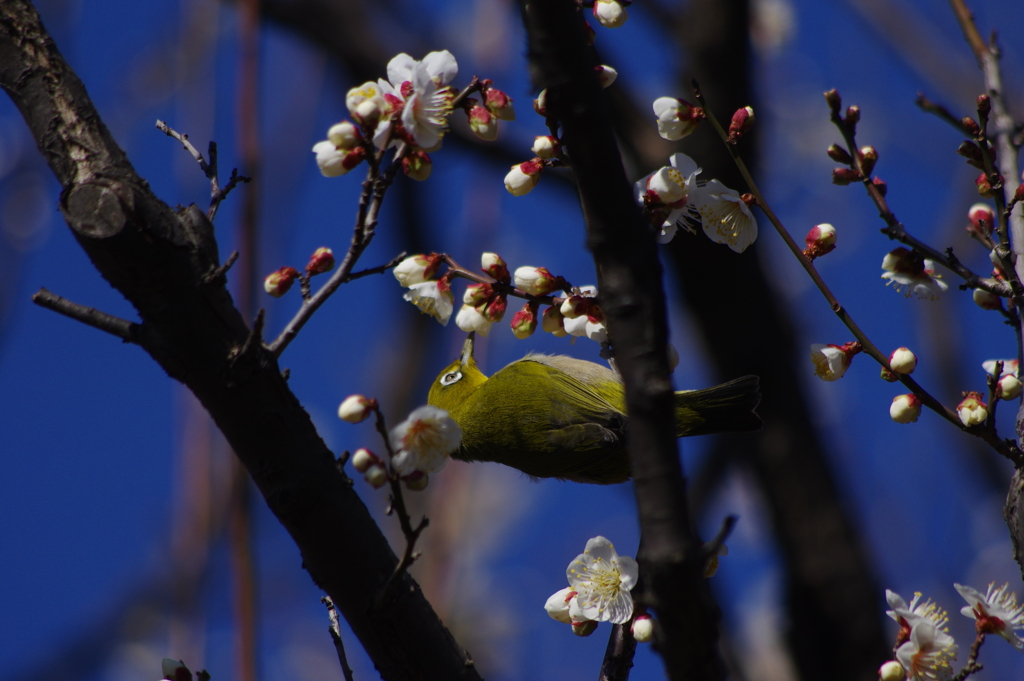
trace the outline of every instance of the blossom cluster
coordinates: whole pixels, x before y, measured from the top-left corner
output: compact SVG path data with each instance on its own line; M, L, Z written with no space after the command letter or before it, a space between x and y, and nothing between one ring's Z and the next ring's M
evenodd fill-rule
M881 681L901 681L905 677L914 681L945 681L953 677L952 663L957 659L959 648L947 630L948 614L931 600L922 600L922 594L916 593L909 604L897 593L887 590L886 599L891 609L886 614L899 625L895 646L896 659L885 663L879 671ZM1024 604L1018 606L1015 594L1008 591L1008 584L1000 587L990 584L984 595L969 586L954 584L955 588L968 604L961 609L961 614L975 620L975 628L980 641L987 634L998 634L1019 651L1024 649L1024 640L1019 633L1024 629Z
M419 491L427 486L429 474L441 470L461 444L461 429L446 411L430 405L425 405L416 409L403 421L390 431L388 438L389 463L366 448L357 449L353 454L351 460L354 469L363 474L367 482L376 489L384 485L394 476L403 481L408 488ZM350 423L360 423L379 411L376 399L356 394L348 397L339 405L338 418Z
M395 268L394 273L400 284L408 288L404 298L446 326L453 313L455 298L451 288L451 279L458 275L474 279L463 295L463 303L455 318L456 325L462 330L486 336L494 323L502 321L507 308L509 294L525 298L524 306L512 316L510 325L514 335L521 339L531 336L538 327L556 336L584 336L602 344L608 340L604 314L598 303L596 286L572 288L563 277L552 274L546 267L519 266L511 275L504 260L497 253L484 253L481 258L481 270L488 279L465 271L451 263L448 271L441 275L439 269L446 256L434 254L410 256ZM541 313L540 306L545 303L549 305ZM563 291L563 296L551 295Z
M458 65L453 55L445 50L428 53L421 61L403 53L393 58L387 66L387 79L367 82L347 92L346 105L353 120L345 120L334 125L328 130L327 139L313 146L317 164L323 176L332 177L343 175L359 165L372 151L403 142L409 147L402 159L402 171L414 180L426 180L432 172L432 162L428 154L439 149L449 125L448 119L457 106L465 112L471 130L482 139L490 141L497 138L499 120L515 120L513 100L486 79L473 81L482 98L462 97L450 84L458 73Z

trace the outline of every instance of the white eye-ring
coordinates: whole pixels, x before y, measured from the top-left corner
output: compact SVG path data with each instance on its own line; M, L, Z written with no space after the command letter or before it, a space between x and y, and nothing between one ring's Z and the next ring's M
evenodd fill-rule
M441 385L446 386L452 385L460 380L463 376L462 371L453 371L455 372L450 372L442 376L440 380Z

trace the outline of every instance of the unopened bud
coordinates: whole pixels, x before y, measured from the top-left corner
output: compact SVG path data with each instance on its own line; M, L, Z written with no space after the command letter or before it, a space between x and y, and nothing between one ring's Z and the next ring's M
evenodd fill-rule
M884 366L880 368L880 378L885 381L892 383L898 381L898 377L891 371Z
M870 175L874 168L878 158L877 152L873 146L864 146L859 151L859 155L861 163L862 171L864 175Z
M331 249L327 247L320 247L311 256L305 268L306 273L311 276L328 272L334 268L335 264L335 258Z
M595 0L593 7L593 14L597 21L603 26L607 28L617 28L622 26L626 22L628 15L626 8L616 0Z
M1002 309L1002 301L1000 297L990 292L980 289L974 289L972 294L973 300L980 308L987 310L998 310Z
M888 661L879 668L879 681L903 681L906 675L903 667L898 661Z
M876 176L872 179L872 183L876 188L881 196L885 197L887 193L887 186L885 182L880 178Z
M733 115L730 123L727 141L733 143L741 136L753 126L755 120L754 111L751 106L747 106L737 110Z
M484 103L488 110L496 117L501 120L514 121L516 117L512 99L505 93L497 88L489 87L484 94Z
M598 625L598 622L590 620L584 620L580 621L572 621L572 630L575 635L585 637L590 636L596 629Z
M499 282L504 283L511 283L511 278L507 266L504 260L496 253L487 252L482 254L481 259L481 267L483 272Z
M1013 202L1019 202L1024 201L1024 183L1021 183L1016 189L1013 196Z
M979 195L985 198L992 198L994 195L993 189L989 181L987 174L983 172L978 177L976 180L976 186Z
M542 159L537 158L529 161L512 166L511 171L505 176L504 183L507 191L514 196L522 196L530 192L539 182L541 171L544 168Z
M430 177L432 170L432 161L429 155L423 150L418 149L408 153L402 160L402 169L404 174L416 181L425 181Z
M857 170L850 168L837 168L832 171L832 182L837 185L844 186L863 180L863 175Z
M602 88L608 88L614 83L617 78L618 72L613 68L606 65L599 65L594 67L594 70L597 75L598 80Z
M973 142L964 140L957 149L957 153L966 159L968 164L980 169L984 171L984 165L982 152L979 146Z
M554 158L559 155L561 148L561 144L558 139L549 135L544 136L537 136L531 150L538 157L542 159L549 159Z
M431 280L435 277L438 270L443 262L442 256L434 252L428 255L419 254L408 257L393 269L393 274L402 286L409 287Z
M486 141L492 141L496 139L498 132L497 119L485 106L477 105L470 108L468 115L468 120L471 130L480 138Z
M980 234L986 234L991 233L995 226L995 216L993 211L989 205L984 203L976 203L969 208L968 217L970 224L967 229Z
M652 641L654 634L654 627L652 618L648 615L638 615L634 617L631 627L631 632L635 640L639 643L646 643Z
M916 422L920 416L921 410L921 401L917 396L911 393L897 396L893 400L890 407L890 417L894 422L904 424Z
M340 404L338 411L338 417L342 420L351 423L358 423L364 420L377 409L377 400L356 394L348 397Z
M380 120L381 114L379 101L375 98L368 98L359 103L351 113L358 123L359 122L363 129L370 131L375 129Z
M299 276L299 272L294 268L290 267L283 267L267 276L264 281L264 288L267 293L273 297L278 298L284 296Z
M351 463L354 469L361 473L365 473L373 466L381 467L382 463L380 459L368 449L364 448L359 448L352 454Z
M542 89L533 103L534 109L536 113L546 118L548 116L547 107L547 89Z
M852 158L848 152L842 147L833 143L827 150L828 156L834 161L848 165L852 163Z
M428 486L429 478L427 473L422 471L416 470L412 474L402 477L402 481L406 488L412 491L422 491Z
M913 352L904 346L896 350L890 355L889 362L890 368L895 372L899 374L908 375L912 374L916 367L917 363L917 359Z
M559 310L560 306L556 304L546 308L541 317L541 326L543 331L547 333L551 333L557 337L562 337L568 334L564 327L564 317Z
M832 89L825 92L824 97L832 113L838 115L841 105L841 98L836 89Z
M987 94L982 94L977 97L976 106L980 117L987 117L991 109L990 99Z
M972 137L978 137L981 132L980 126L978 124L974 119L968 116L969 117L963 117L961 123L966 133Z
M546 295L565 286L565 280L552 274L545 267L531 267L525 266L517 269L514 274L515 285L529 295L540 296Z
M477 309L488 322L496 322L501 321L507 307L507 296L498 294L494 296L488 301L486 305Z
M327 136L329 141L334 145L337 150L350 150L359 144L363 140L357 127L349 121L343 121L332 126L328 131Z
M483 305L493 296L494 292L490 284L482 283L474 283L468 285L463 297L463 304L475 307Z
M382 465L371 465L364 473L364 479L375 489L379 489L388 483L389 477L387 470Z
M823 223L812 228L807 234L805 238L806 249L803 251L804 255L813 260L830 252L835 249L836 243L836 230L831 224Z
M511 328L514 335L520 339L524 339L532 335L535 331L537 327L537 316L535 310L528 302L520 311L516 312L511 321Z
M965 393L964 398L957 406L957 412L960 419L964 426L971 427L983 424L986 420L988 416L987 405L983 400L980 393L973 391Z
M1022 384L1018 378L1011 374L1001 377L996 385L995 396L1004 400L1012 400L1018 398L1022 391Z
M860 119L860 110L858 105L852 105L847 108L845 120L848 126L852 128L856 126Z

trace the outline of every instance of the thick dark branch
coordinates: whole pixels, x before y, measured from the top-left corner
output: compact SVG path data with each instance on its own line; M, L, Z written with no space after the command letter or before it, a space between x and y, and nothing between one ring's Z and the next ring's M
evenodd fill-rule
M587 243L594 255L601 298L618 367L622 373L630 425L628 440L636 498L645 548L638 557L646 589L639 599L658 612L657 650L663 655L670 678L696 680L724 678L724 668L717 651L719 613L703 577L703 557L688 511L685 485L674 434L673 391L668 377L666 309L655 240L632 197L632 187L625 174L604 97L592 68L598 63L593 51L585 46L583 20L572 0L549 1L524 5L534 86L547 88L549 109L562 125L564 146L569 149L587 225Z
M210 413L267 500L268 505L296 542L309 575L335 601L384 679L479 679L468 655L459 648L407 573L383 608L373 609L376 594L399 561L283 379L275 358L255 340L241 353L251 333L216 274L221 264L211 225L204 212L192 207L176 213L151 193L102 123L83 86L56 49L31 5L22 0L0 2L0 84L16 103L62 187L60 208L73 234L102 275L134 305L140 317L138 342L171 376L187 385Z

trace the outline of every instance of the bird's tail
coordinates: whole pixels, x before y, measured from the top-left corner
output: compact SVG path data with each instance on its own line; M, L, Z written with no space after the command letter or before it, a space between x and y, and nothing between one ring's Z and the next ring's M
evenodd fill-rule
M759 381L757 376L749 375L707 389L688 391L679 391L675 393L677 437L727 432L746 432L759 430L763 424L761 419L754 411L760 400Z

